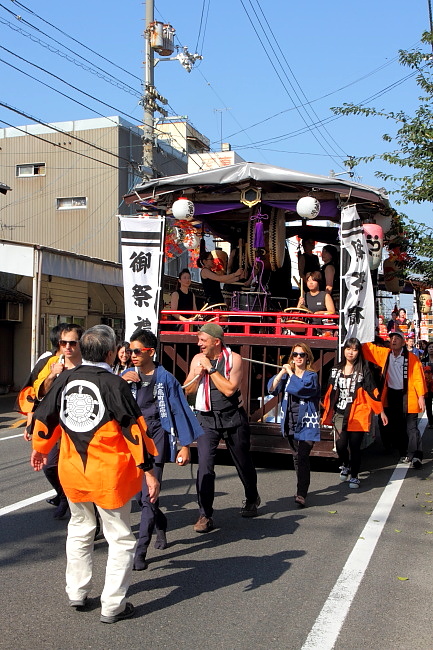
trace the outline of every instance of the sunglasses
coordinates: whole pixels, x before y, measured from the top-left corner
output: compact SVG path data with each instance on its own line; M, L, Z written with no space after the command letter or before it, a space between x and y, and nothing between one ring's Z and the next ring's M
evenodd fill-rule
M306 357L306 353L304 352L292 352L292 357L297 357L304 358Z
M140 355L146 351L149 351L153 349L154 348L149 347L145 347L143 348L129 348L125 349L125 352L131 354Z
M67 347L67 345L69 345L73 348L77 347L78 341L73 341L59 340L59 345L63 347Z

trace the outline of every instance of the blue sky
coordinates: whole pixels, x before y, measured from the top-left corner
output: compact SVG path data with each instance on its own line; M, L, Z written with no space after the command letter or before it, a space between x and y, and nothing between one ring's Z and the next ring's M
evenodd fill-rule
M222 116L222 137L245 159L325 175L342 172L345 155L365 155L389 149L380 137L385 132L394 132L392 123L372 118L339 118L318 129L309 128L312 122L333 117L330 108L348 102L360 102L408 76L409 70L401 67L396 59L399 49L410 49L418 44L423 31L428 28L428 13L426 0L389 0L356 2L330 1L277 2L250 0L161 0L155 3L155 18L172 24L176 30L176 42L202 54L204 58L189 75L177 62L162 62L155 68L155 81L158 91L169 100L169 112L188 116L193 125L210 139L214 150L219 149ZM137 0L94 2L76 1L72 4L43 0L37 3L2 0L0 8L0 46L0 58L2 86L1 101L46 122L119 114L139 125L143 111L138 103L143 73L144 4ZM419 93L412 77L368 104L380 109L414 111ZM430 204L405 208L408 216L433 226L432 210ZM26 124L32 121L0 106L0 126ZM373 185L384 185L373 176L380 163L357 167L360 182ZM86 105L81 106L7 65L12 65ZM86 97L42 71L48 71L96 98ZM107 59L103 60L68 38L67 33ZM100 67L96 75L86 69L94 66L78 58L78 54ZM254 27L265 45L276 71L260 43ZM307 109L294 110L293 106L312 102ZM107 73L115 77L110 84L106 81ZM102 105L97 100L110 104L115 110ZM33 68L29 62L39 65L42 70ZM80 66L67 58L82 62Z

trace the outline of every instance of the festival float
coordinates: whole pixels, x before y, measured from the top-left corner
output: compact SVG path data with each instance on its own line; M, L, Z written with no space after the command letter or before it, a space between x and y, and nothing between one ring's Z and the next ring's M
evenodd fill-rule
M293 345L300 341L306 342L313 351L321 385L326 390L328 373L338 359L338 350L345 337L356 335L362 340L373 340L377 324L374 299L384 242L392 226L392 212L386 194L381 190L339 178L319 176L258 163L242 163L196 173L153 179L138 186L123 198L128 205L153 205L154 210L166 216L166 240L175 248L179 246L179 234L196 258L206 245L204 235L209 232L217 241L228 242L236 266L245 270L245 280L224 293L225 303L216 306L206 305L197 312L188 313L190 320L180 325L169 309L163 309L159 316L160 357L163 365L183 383L192 357L197 352L196 333L204 320L212 319L225 329L225 343L244 358L242 393L252 432L252 448L256 450L291 453L279 430L279 406L277 398L267 396L267 381L283 363ZM305 289L287 245L294 238L298 241L309 238L321 244L332 244L340 250L340 284L338 313L320 319L311 317L307 310L297 307L299 297ZM332 430L323 428L321 442L315 444L312 455L334 456ZM216 265L226 269L227 255L215 254Z

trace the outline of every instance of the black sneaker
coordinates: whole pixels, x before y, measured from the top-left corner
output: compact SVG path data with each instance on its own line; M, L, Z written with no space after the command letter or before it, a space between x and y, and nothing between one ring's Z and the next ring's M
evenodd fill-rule
M100 615L100 622L111 624L129 618L131 618L134 614L135 609L132 603L127 602L124 610L119 613L114 615L108 616Z
M416 469L420 469L422 466L422 462L419 458L415 457L412 459L411 468Z
M261 504L261 500L259 495L256 500L251 502L247 500L243 503L243 506L241 510L241 516L249 518L250 517L254 517L258 515L258 508Z

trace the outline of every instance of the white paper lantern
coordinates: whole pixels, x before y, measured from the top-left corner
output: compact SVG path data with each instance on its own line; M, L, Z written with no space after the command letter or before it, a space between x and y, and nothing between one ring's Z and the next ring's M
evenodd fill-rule
M303 218L310 219L316 218L319 214L320 210L320 204L318 200L310 196L306 196L299 199L296 206L296 210L299 216Z
M190 200L185 197L181 197L175 201L172 206L172 212L175 219L182 220L192 221L194 216L194 204Z
M189 234L186 234L183 240L183 244L188 250L192 250L196 249L199 245L200 243L200 239L196 234L192 233L187 233Z

